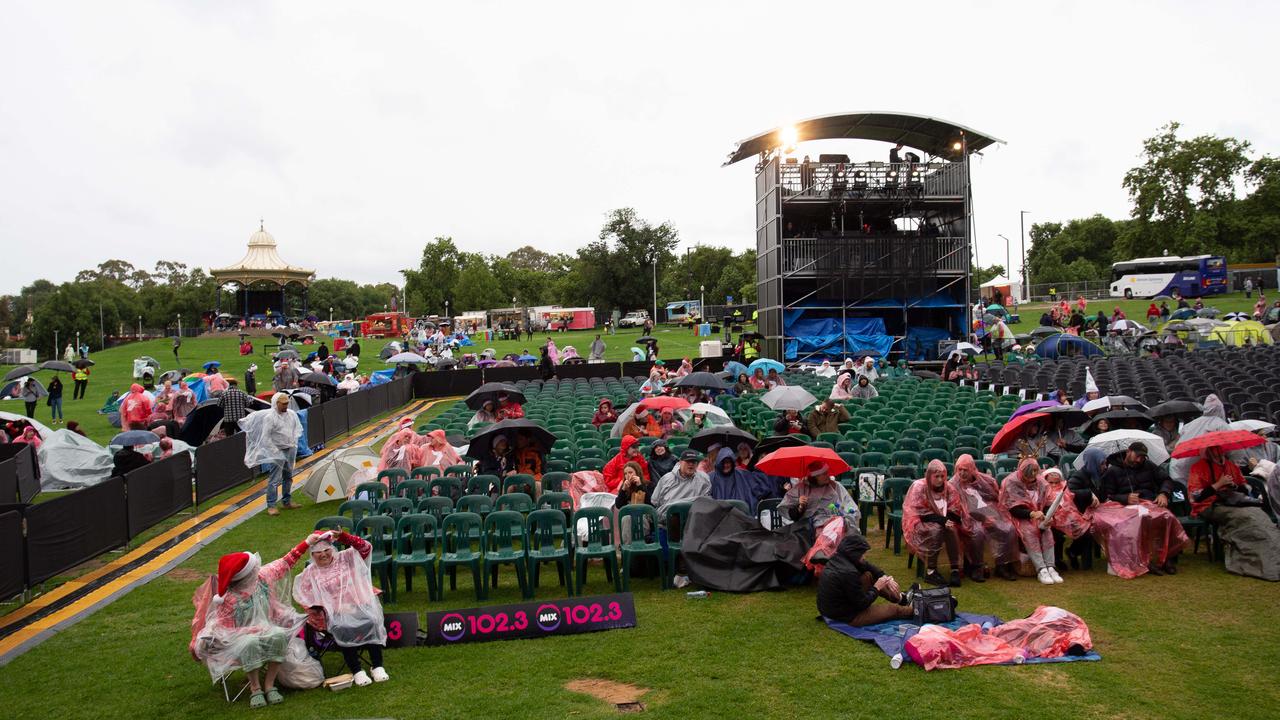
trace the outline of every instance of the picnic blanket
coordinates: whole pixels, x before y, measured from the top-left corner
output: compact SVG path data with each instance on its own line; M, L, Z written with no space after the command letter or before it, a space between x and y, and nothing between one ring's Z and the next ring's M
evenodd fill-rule
M874 643L890 658L919 664L927 670L955 668L986 664L1033 664L1100 660L1101 656L1093 649L1086 625L1075 615L1054 606L1042 606L1026 619L1004 623L996 616L957 612L957 619L945 624L921 626L908 620L886 622L871 626L857 627L823 618L828 627L849 637Z

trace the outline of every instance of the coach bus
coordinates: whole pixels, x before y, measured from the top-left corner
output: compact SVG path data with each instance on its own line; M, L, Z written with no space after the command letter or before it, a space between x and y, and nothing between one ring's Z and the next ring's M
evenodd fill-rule
M1194 297L1226 293L1228 289L1227 262L1223 256L1200 255L1198 256L1141 258L1113 264L1113 279L1110 288L1110 296L1128 298L1178 294L1184 297Z

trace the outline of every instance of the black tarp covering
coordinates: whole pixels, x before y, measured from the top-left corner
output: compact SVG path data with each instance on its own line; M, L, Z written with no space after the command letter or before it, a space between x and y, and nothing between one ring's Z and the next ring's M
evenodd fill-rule
M26 512L27 532L27 560L30 585L38 584L101 553L128 543L128 532L125 487L123 478L115 477L104 482L28 508Z
M153 462L125 475L129 537L132 538L164 519L192 505L192 471L189 453L183 452L165 459Z
M683 535L682 553L688 566L688 576L695 583L705 588L730 592L750 592L785 588L788 579L804 570L803 557L812 543L812 534L803 523L794 523L777 532L766 529L754 518L743 513L728 503L699 497L692 504L687 527Z
M22 513L15 511L0 513L0 601L6 600L21 593L26 585L26 576L24 542L22 531Z
M200 446L196 451L196 502L199 504L228 489L248 481L253 477L256 471L244 466L245 446L245 438L242 432L227 438Z

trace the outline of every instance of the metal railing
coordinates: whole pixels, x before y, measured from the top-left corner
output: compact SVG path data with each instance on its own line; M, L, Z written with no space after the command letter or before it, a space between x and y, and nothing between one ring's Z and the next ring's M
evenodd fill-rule
M784 276L847 274L851 275L874 274L880 275L899 274L925 275L963 273L968 268L964 237L868 236L826 238L787 238L783 240L782 271Z
M963 198L964 186L963 165L958 163L895 163L869 162L865 163L810 163L782 164L779 168L780 183L784 199L878 198L927 197Z

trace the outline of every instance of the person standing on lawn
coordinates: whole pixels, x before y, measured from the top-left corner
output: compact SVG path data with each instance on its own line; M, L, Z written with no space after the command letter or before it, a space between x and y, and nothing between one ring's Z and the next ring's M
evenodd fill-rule
M85 395L90 372L90 368L86 365L82 367L77 366L73 374L74 387L73 390L73 400L82 399Z
M278 392L273 395L271 408L251 413L238 423L246 435L245 465L251 468L264 467L269 473L266 495L267 513L274 516L280 513L276 507L278 490L284 509L296 509L301 507L291 501L291 488L298 441L302 433L302 428L298 414L289 408L290 397L284 393Z
M51 411L51 422L55 424L61 424L63 420L62 406L63 386L59 377L55 375L50 382L47 389L48 397L47 402Z
M34 419L36 407L39 399L47 394L40 386L34 378L29 377L23 385L21 396L25 405L26 417Z

